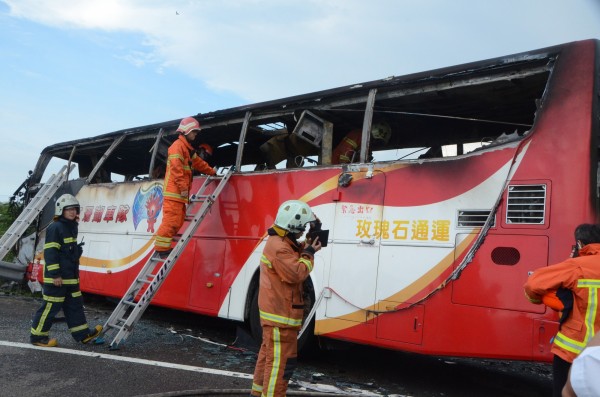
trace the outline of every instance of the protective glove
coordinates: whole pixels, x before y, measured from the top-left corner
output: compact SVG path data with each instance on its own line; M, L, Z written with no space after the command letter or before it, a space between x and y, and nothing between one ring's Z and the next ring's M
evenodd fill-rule
M309 230L306 236L310 246L310 243L311 245L314 238L315 232L320 231L322 227L322 223L319 218L315 216L315 221L310 222L309 225Z

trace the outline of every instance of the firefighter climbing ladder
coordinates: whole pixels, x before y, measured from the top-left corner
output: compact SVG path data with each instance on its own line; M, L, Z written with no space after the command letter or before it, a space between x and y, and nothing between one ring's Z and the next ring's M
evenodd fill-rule
M57 174L53 174L51 178L44 184L27 206L0 239L0 260L3 259L10 250L17 242L26 230L34 221L62 184L66 181L71 169L74 168L74 165L69 167L65 164Z
M125 341L159 289L198 227L219 195L234 171L234 167L230 167L224 175L207 177L197 193L191 197L185 220L189 220L189 224L166 259L161 258L156 251L152 254L139 273L104 325L103 337L112 338L110 349L118 349L120 344ZM211 194L204 194L207 188L214 180L220 180L220 182ZM193 215L195 203L202 203L200 209ZM136 302L135 298L142 290L145 285L147 287Z

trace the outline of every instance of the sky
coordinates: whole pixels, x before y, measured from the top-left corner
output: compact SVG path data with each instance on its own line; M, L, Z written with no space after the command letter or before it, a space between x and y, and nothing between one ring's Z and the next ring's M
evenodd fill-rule
M600 39L600 0L189 0L0 0L0 201L5 203L34 167L41 151L52 144L185 117L191 115L234 107L394 76L398 76L507 55L589 38Z

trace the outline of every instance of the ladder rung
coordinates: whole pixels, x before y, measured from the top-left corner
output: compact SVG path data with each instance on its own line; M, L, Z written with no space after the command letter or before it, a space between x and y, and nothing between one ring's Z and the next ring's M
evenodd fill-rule
M133 301L124 301L122 302L133 307L137 306L137 303Z

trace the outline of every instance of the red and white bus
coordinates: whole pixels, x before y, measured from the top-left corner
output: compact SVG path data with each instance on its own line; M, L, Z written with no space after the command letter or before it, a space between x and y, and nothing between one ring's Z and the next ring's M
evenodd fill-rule
M534 269L564 260L570 253L575 225L598 222L598 186L600 41L588 40L463 65L347 86L313 93L196 115L203 128L200 138L215 147L212 165L220 167L236 166L236 170L152 302L170 308L249 323L256 332L258 326L256 307L259 261L267 230L272 224L279 204L288 199L306 200L330 231L328 247L318 252L306 290L309 307L317 306L310 331L325 341L339 340L425 354L542 361L550 361L550 341L557 329L557 314L543 305L533 305L524 297L523 284ZM29 181L27 196L32 197L56 162L76 165L76 170L58 194L73 192L82 205L80 236L85 242L81 266L81 286L85 292L120 298L153 251L153 237L161 221L162 179L166 150L175 137L179 119L45 147ZM362 130L361 147L366 148L348 164L332 164L332 151L349 131ZM371 125L381 122L391 126L391 138L385 144L370 138ZM40 219L37 256L42 255L43 232L53 213L49 206ZM197 190L205 178L196 175L194 185Z

